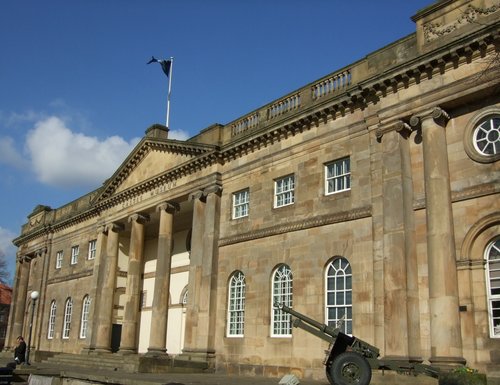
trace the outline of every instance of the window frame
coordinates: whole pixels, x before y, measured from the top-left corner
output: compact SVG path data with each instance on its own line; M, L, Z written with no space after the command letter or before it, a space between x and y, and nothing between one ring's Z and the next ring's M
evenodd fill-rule
M79 252L79 245L76 245L71 247L71 254L70 265L74 265L77 264L78 260Z
M69 339L70 337L71 325L72 320L73 304L71 297L70 297L66 300L65 304L65 308L63 322L63 328L62 339Z
M61 269L62 267L63 260L64 256L64 254L63 250L60 250L56 252L56 263L55 268L57 269Z
M495 142L489 141L488 137L491 131L498 130L498 127L495 128L493 125L495 121L500 125L500 116L498 115L492 114L487 116L476 124L474 129L472 133L472 140L474 148L480 156L493 158L500 156L500 151L496 152L496 147L497 146L493 145L494 153L488 153L484 151L487 145L494 143L500 143L500 139ZM480 148L478 142L486 140L488 143L484 148ZM485 137L478 139L478 134L481 132L486 133ZM482 127L488 123L489 129Z
M249 188L246 188L233 193L232 196L232 219L239 219L244 218L249 216L249 209L250 193ZM239 195L245 193L246 196L246 200L237 201Z
M240 271L236 271L231 275L228 286L228 297L227 324L226 337L233 338L244 337L245 315L245 306L246 284L245 275Z
M52 300L50 306L49 311L48 326L47 335L47 339L53 339L55 334L56 314L57 309L57 305L55 300Z
M91 302L89 295L85 295L83 299L82 306L81 318L80 329L79 338L81 339L85 339L87 338L88 326L90 310Z
M350 157L348 156L326 163L324 166L324 180L325 184L324 186L325 196L327 196L351 190L351 172ZM340 164L342 170L340 174L337 174L338 170L336 166ZM330 168L332 168L332 175L329 174ZM338 183L336 182L340 182L341 187L337 187ZM330 190L330 185L332 185L332 190ZM345 170L347 164L347 172ZM333 184L329 183L333 181Z
M295 204L295 186L296 186L294 174L290 174L285 176L278 178L274 180L274 193L273 208L279 208L289 206ZM291 181L287 185L286 182L287 180ZM283 182L284 185L279 185Z
M97 239L93 239L89 241L88 246L88 252L87 259L90 260L94 260L96 256L97 246Z
M500 160L500 153L487 155L482 152L478 147L476 141L477 128L486 122L495 119L500 119L500 108L493 106L488 106L478 111L467 123L464 131L463 142L465 152L473 161L484 164L493 163Z
M277 302L279 302L290 308L293 308L293 274L291 268L285 264L281 264L275 268L272 274L271 285L271 327L271 337L276 338L292 338L292 326L291 315L282 311L273 305ZM289 325L287 327L283 326L287 324Z
M342 325L341 331L348 335L352 335L352 312L353 308L352 299L352 268L350 263L345 257L336 257L328 263L325 269L325 284L324 288L325 306L325 324L331 326L337 327L338 322L339 322L344 314L346 315ZM339 272L343 274L342 284L342 288L337 290L338 279L340 278ZM330 311L332 308L337 316L335 317L330 317ZM343 303L337 303L340 294L344 294L342 296ZM329 288L330 279L332 279L334 283L334 288ZM330 275L330 269L335 269L335 274ZM334 299L333 303L330 303L330 298ZM339 266L333 265L339 261ZM339 310L341 309L343 310L341 316Z
M484 257L486 265L485 272L485 277L487 292L488 314L488 321L490 338L500 338L500 316L494 316L500 314L500 255L495 261L498 267L494 271L498 276L493 278L498 282L497 287L492 286L491 270L492 260L490 259L492 251L493 250L500 254L500 235L489 242L486 248L485 247ZM491 294L495 288L498 292L498 294ZM493 306L493 302L497 302L498 307ZM495 327L495 318L499 322Z

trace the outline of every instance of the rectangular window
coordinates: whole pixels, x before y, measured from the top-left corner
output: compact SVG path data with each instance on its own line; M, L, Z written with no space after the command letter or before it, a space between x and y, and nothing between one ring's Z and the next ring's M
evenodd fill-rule
M276 208L285 206L290 205L294 203L294 190L295 186L294 175L290 175L275 181L275 192L274 207Z
M71 265L72 265L76 264L78 260L79 250L79 246L77 245L78 246L73 246L71 249Z
M141 303L140 307L143 309L146 308L147 304L147 290L145 290L141 292Z
M95 259L96 254L96 250L97 240L94 239L94 240L89 241L88 255L88 259L91 260Z
M56 253L56 269L60 269L62 267L63 255L63 251L61 250Z
M343 191L350 190L351 186L350 181L350 158L345 158L329 163L325 165L325 195L329 195Z
M233 194L233 219L236 219L248 216L249 210L249 189L244 190L240 191Z

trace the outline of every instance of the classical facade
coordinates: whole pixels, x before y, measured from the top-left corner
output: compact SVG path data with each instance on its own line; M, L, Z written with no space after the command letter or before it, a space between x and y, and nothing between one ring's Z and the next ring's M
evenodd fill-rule
M226 125L213 125L186 141L168 139L168 127L152 125L135 149L102 187L60 208L37 206L15 240L19 251L7 342L12 347L18 334L27 334L32 290L41 292L35 307L32 349L42 352L172 355L187 359L207 361L218 371L279 375L292 369L301 376L323 378L323 344L315 337L292 327L288 318L272 305L277 300L330 325L342 320L343 329L380 348L384 357L425 361L438 365L463 363L485 371L500 363L500 202L499 198L500 112L498 57L500 4L495 0L441 0L414 15L416 32Z

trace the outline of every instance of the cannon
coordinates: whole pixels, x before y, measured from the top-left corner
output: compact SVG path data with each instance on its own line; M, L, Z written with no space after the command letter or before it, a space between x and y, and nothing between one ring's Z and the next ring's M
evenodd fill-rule
M293 326L304 330L328 342L329 346L325 352L326 356L323 362L325 366L326 376L331 385L370 385L373 370L395 370L398 374L416 375L421 374L438 378L440 373L439 368L415 362L396 360L381 359L378 348L356 337L343 333L340 328L323 324L280 303L275 303L274 306L284 312L290 314L293 318Z

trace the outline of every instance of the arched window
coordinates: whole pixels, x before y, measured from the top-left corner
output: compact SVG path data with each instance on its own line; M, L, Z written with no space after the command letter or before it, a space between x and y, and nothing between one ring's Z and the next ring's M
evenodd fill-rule
M228 337L242 337L244 334L244 324L245 302L245 277L243 273L237 270L232 276L229 282L228 308L227 333Z
M63 333L62 338L64 339L68 339L70 334L70 330L71 324L72 314L73 302L71 298L66 299L64 316L63 325Z
M325 314L326 318L325 323L335 327L340 323L342 324L341 331L347 334L352 334L352 275L350 263L344 258L336 258L326 268L325 286L326 309Z
M276 337L290 337L292 328L291 321L291 316L287 313L283 312L274 306L275 303L280 303L291 308L293 304L292 301L293 277L292 272L289 266L282 264L273 272L272 281L272 317L271 324L272 328L271 332L271 336Z
M489 313L490 335L492 337L500 338L500 236L499 236L489 244L485 250L486 268L486 280L488 288L488 301Z
M53 300L50 305L49 317L48 330L47 338L49 339L53 339L54 337L55 330L56 314L57 305L55 300Z
M80 338L83 338L82 339L87 337L88 321L89 314L91 301L89 296L87 295L86 295L83 300L82 309L81 321L80 332Z

